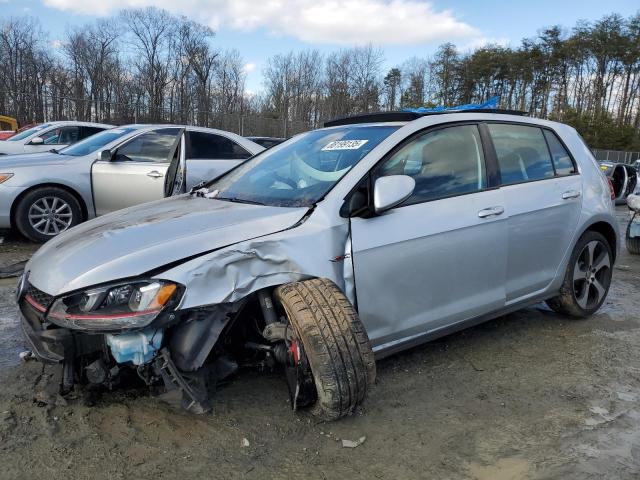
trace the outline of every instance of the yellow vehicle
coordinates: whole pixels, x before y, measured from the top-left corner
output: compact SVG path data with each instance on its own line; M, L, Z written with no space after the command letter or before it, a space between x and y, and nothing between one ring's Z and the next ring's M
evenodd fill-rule
M3 140L13 135L18 129L18 123L16 119L8 116L0 115L0 140Z
M14 130L14 131L18 129L18 123L16 119L12 117L1 115L0 116L0 130Z

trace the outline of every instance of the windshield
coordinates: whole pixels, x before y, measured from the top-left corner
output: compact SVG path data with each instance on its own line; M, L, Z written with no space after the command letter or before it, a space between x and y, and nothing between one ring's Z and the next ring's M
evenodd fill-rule
M23 131L7 139L6 141L17 141L22 140L30 136L51 126L51 124L42 124Z
M376 146L398 128L398 126L375 126L349 125L342 127L312 131L293 138L272 150L268 150L251 159L219 179L207 185L214 198L242 202L264 204L274 206L311 206L319 200L355 165Z
M59 151L60 154L74 156L82 156L87 155L96 151L108 144L138 129L134 127L130 127L128 128L115 128L102 131Z

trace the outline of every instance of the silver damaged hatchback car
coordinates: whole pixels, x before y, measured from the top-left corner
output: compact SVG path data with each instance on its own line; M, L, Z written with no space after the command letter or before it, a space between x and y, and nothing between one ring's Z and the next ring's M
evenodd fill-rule
M593 314L603 304L609 288L619 238L608 185L592 155L573 127L517 115L486 112L459 112L425 115L404 112L358 116L329 122L325 128L302 134L261 153L226 174L183 195L125 209L79 225L51 240L32 257L19 284L18 300L23 326L35 354L44 362L60 364L63 394L83 383L111 388L120 382L124 372L134 370L147 384L163 387L161 396L197 413L208 411L214 385L244 366L281 370L286 377L293 409L308 407L321 418L334 419L351 413L363 400L376 375L375 359L541 301L564 315L580 318Z

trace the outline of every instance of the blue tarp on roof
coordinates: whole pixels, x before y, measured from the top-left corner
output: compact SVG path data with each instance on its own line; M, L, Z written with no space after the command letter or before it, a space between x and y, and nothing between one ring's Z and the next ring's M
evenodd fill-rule
M439 112L451 110L466 110L489 109L497 109L499 101L500 96L494 96L485 102L478 104L469 104L450 107L439 106L431 108L422 107L416 108L408 108L402 110L408 112L421 113L426 113Z

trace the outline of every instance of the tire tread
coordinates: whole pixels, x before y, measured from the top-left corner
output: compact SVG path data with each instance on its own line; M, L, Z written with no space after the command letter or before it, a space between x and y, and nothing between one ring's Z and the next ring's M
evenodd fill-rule
M325 420L333 420L353 413L356 407L364 401L369 386L375 382L376 369L374 357L367 334L355 310L346 297L332 281L318 278L285 285L277 288L275 292L276 297L283 306L303 345L309 361L318 393L318 400L313 408L313 413Z

